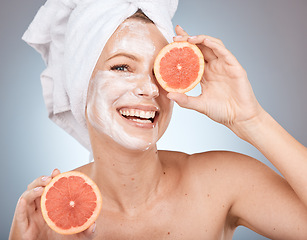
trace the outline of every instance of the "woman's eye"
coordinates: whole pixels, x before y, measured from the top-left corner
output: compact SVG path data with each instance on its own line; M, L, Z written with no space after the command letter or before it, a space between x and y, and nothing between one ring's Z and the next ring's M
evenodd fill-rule
M124 72L128 71L129 66L125 64L121 64L123 65L115 65L111 67L111 70L116 71L124 71Z

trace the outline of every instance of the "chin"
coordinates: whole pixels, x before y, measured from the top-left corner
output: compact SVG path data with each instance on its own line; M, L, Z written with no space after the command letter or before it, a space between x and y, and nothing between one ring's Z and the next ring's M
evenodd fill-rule
M144 139L144 136L141 137L143 138L139 138L136 136L123 136L126 134L122 134L120 138L118 137L112 139L116 141L116 142L124 148L128 150L137 151L146 151L156 146L156 139L152 137L151 139Z

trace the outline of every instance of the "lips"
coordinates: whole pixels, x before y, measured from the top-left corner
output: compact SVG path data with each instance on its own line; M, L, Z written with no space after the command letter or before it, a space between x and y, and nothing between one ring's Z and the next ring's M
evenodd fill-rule
M119 114L124 118L132 123L136 124L137 126L144 127L150 127L150 128L154 127L156 121L158 116L158 108L157 108L153 106L142 106L140 107L125 107L118 109Z

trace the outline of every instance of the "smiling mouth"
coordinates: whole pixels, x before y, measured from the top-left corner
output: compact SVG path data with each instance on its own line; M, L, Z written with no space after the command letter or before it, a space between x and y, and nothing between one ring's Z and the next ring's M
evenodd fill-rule
M157 111L148 111L137 109L133 109L123 108L125 109L120 109L119 112L123 117L129 120L139 123L151 124L154 123L155 119L158 114L157 115Z

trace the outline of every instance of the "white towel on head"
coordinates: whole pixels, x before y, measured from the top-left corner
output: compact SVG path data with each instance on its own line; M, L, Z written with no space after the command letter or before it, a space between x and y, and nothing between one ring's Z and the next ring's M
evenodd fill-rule
M91 151L89 136L87 129L85 117L85 113L88 85L93 70L103 48L110 37L121 23L130 16L140 9L153 21L167 40L171 42L174 35L173 26L171 20L177 8L178 0L48 0L40 9L22 38L26 42L40 53L47 66L41 75L41 80L45 102L50 118L57 124L78 140L81 144Z

